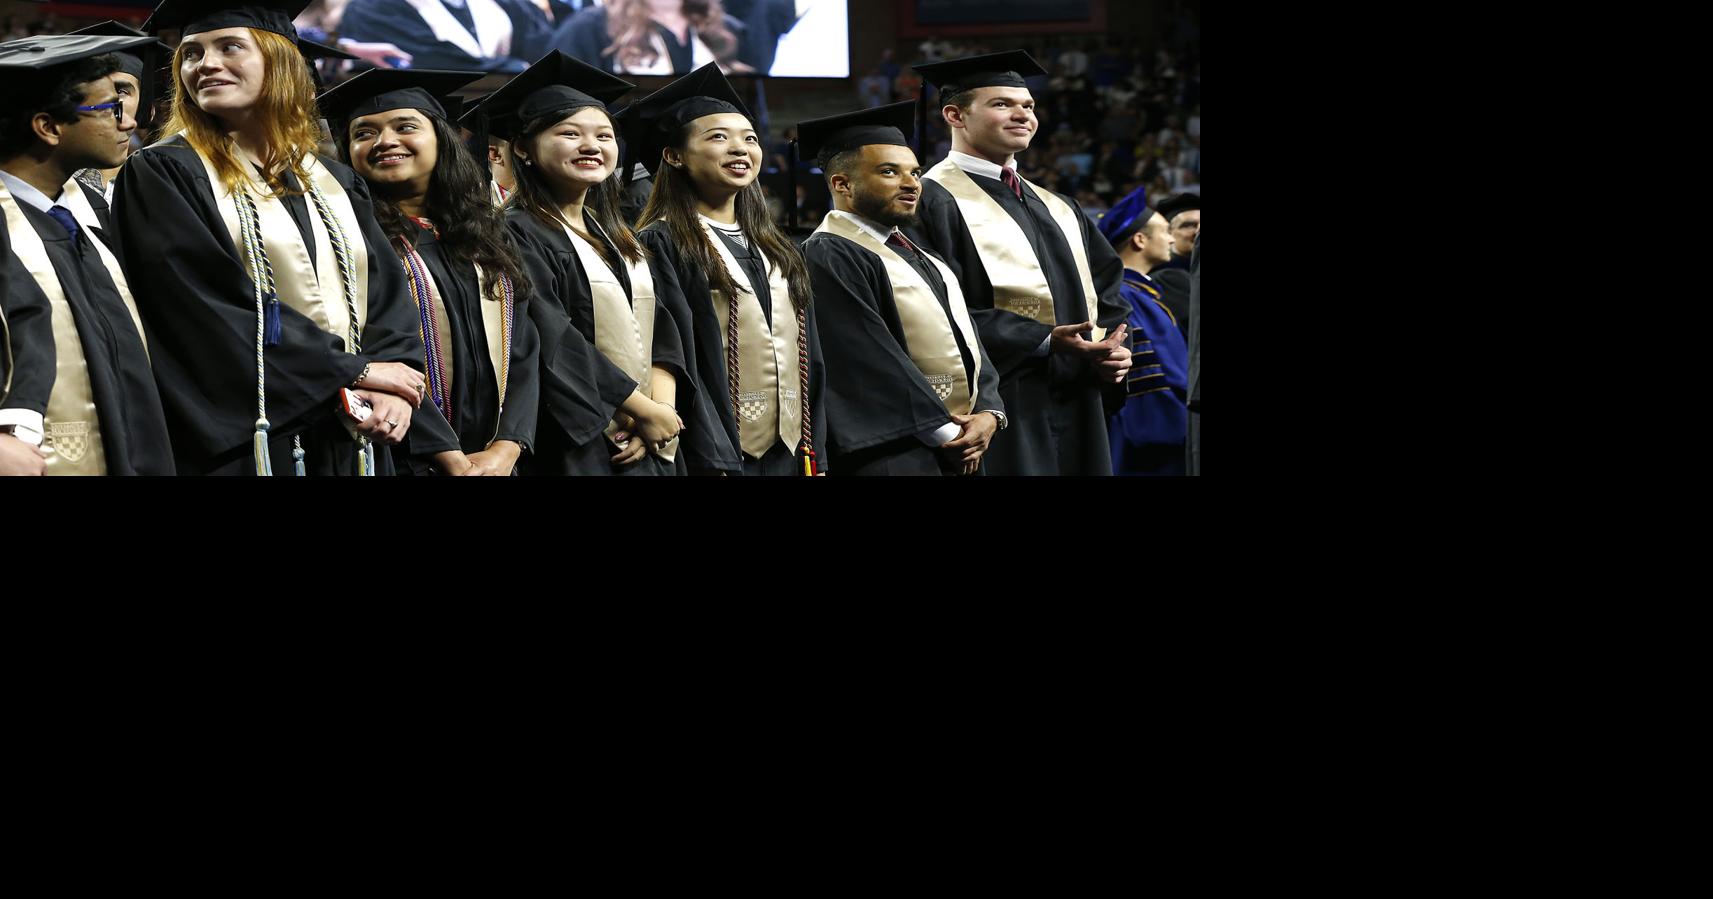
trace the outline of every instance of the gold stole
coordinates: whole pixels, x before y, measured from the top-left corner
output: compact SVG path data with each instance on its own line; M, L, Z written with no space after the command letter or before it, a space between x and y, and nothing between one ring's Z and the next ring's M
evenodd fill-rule
M63 186L59 204L70 210L74 218L85 231L89 232L89 242L94 246L113 282L116 290L130 314L147 359L148 348L139 312L120 263L101 240L95 237L91 230L101 228L100 222L79 183L73 178Z
M582 265L590 286L596 349L634 380L640 392L651 398L651 375L656 299L651 272L645 259L632 263L619 257L627 266L631 289L630 297L610 265L595 247L562 221L563 228ZM664 451L650 446L650 451L668 461L673 461L676 448L675 438ZM610 422L604 432L609 438L619 430L617 422ZM596 231L606 236L597 223Z
M798 331L796 314L783 272L763 256L769 279L767 286L771 293L772 331L765 327L762 307L745 270L709 223L698 219L743 296L738 297L739 333L739 395L736 399L740 448L752 458L762 458L778 440L794 451L802 439L802 401L797 360ZM712 305L719 320L722 350L726 344L729 325L729 301L719 289L711 288Z
M947 289L951 321L930 286L900 254L906 251L888 245L851 219L847 214L836 210L828 213L817 231L847 238L880 257L893 288L893 297L906 338L908 352L913 362L950 412L967 416L973 411L981 365L980 347L957 280L948 267L924 253L922 257L937 270ZM973 373L967 372L952 328L954 324L970 350L975 367Z
M44 417L44 441L42 446L48 475L106 475L105 457L87 364L76 322L57 273L39 235L4 185L0 185L0 199L14 252L50 302L57 363L55 380ZM91 242L100 243L91 235Z
M995 307L1050 325L1057 324L1051 290L1022 227L968 174L947 158L934 166L923 176L945 188L956 201L993 286ZM1021 181L1043 202L1070 248L1082 288L1088 322L1098 322L1098 300L1076 211L1054 194L1025 180ZM1105 338L1105 329L1096 325L1091 338L1097 341Z
M321 190L345 236L356 278L355 303L358 321L352 329L343 290L343 281L329 236L312 199L305 193L304 200L310 207L309 221L315 245L315 259L313 265L297 225L279 198L269 195L267 187L247 160L241 160L257 208L258 230L273 272L279 301L311 319L320 328L340 338L346 352L352 352L348 339L351 329L360 335L367 319L368 253L361 226L348 195L331 173L311 155L304 160L311 182ZM215 195L217 207L232 242L243 257L238 215L233 195L223 185L212 163L199 153ZM263 280L265 273L249 271L252 280ZM248 271L249 259L242 260Z

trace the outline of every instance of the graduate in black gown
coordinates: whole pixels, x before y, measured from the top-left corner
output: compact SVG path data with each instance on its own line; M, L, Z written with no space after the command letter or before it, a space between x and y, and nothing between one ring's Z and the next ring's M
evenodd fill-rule
M338 29L341 38L359 42L390 43L412 55L410 66L417 69L519 72L550 47L551 27L542 16L527 6L532 0L353 0L345 7Z
M837 475L950 475L978 473L982 455L1006 421L997 371L984 353L955 276L943 262L921 248L899 229L915 225L923 170L903 133L912 129L914 101L799 123L797 152L817 162L825 174L834 206L802 248L810 268L823 348L828 360L825 413L830 423L829 458Z
M313 82L294 41L292 15L305 4L228 7L206 2L167 0L144 29L181 27L184 35L173 56L173 98L165 139L133 155L117 181L114 214L138 304L155 340L151 352L181 474L391 474L391 455L375 446L401 442L425 393L422 346L402 267L375 219L367 187L346 165L313 153L320 135ZM368 414L344 409L344 389L370 406Z
M153 42L145 37L37 37L0 44L0 66L10 87L0 102L0 206L9 232L8 293L39 293L51 310L51 328L18 348L26 391L39 388L46 368L52 386L34 423L13 421L13 434L39 434L48 474L85 475L173 474L171 443L151 368L145 334L113 241L113 231L102 196L74 179L74 173L86 167L105 168L122 162L135 119L129 115L111 77L121 64L112 51Z
M632 89L631 84L554 50L483 102L490 130L507 139L517 188L504 210L536 291L532 311L542 338L542 402L537 449L529 473L592 475L652 475L677 473L678 432L684 427L675 407L681 398L693 398L676 326L663 308L666 284L618 211L619 138L605 105Z
M628 152L656 177L638 234L674 283L684 305L668 309L680 329L698 391L698 403L679 406L685 422L684 453L692 474L802 475L822 472L827 462L816 454L827 441L827 424L820 410L826 385L808 269L799 250L770 219L758 179L763 152L752 120L717 66L709 64L628 107L621 117Z
M4 221L0 219L0 476L40 476L45 474L45 457L39 446L40 428L37 423L44 414L53 383L55 359L52 355L51 309L40 291L17 288L29 280L29 274L12 253ZM23 438L16 432L24 430Z
M394 453L401 474L511 475L534 438L538 400L538 340L528 313L528 284L502 215L489 200L485 176L448 122L447 95L482 74L412 70L370 70L324 94L321 101L345 159L364 178L373 193L377 217L399 254L417 310L425 349L430 401L418 409L416 426ZM431 409L450 429L428 426Z
M1130 307L1120 294L1122 262L1073 200L1042 189L1016 174L1014 156L1026 150L1038 127L1034 101L1022 79L1045 72L1022 50L916 66L925 80L940 87L940 112L953 134L952 153L927 172L920 206L921 236L956 272L988 352L1001 373L1001 391L1011 426L986 456L987 473L1030 475L1110 475L1111 465L1102 392L1111 389L1117 398L1130 364L1126 319Z

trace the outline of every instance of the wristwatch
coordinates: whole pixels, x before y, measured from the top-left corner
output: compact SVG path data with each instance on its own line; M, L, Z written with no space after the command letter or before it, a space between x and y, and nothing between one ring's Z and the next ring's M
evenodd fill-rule
M0 424L0 434L9 434L22 441L38 448L42 445L44 438L43 432L24 424Z
M994 415L998 423L997 430L1002 431L1006 429L1008 425L1008 420L1005 414L997 410L982 410L983 413Z

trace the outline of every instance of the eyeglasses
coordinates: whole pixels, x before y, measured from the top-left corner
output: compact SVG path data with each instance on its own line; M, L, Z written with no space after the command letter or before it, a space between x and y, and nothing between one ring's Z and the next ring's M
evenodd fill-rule
M81 112L93 112L111 109L116 122L122 123L124 113L122 100L116 100L107 103L90 106L79 106L75 108Z

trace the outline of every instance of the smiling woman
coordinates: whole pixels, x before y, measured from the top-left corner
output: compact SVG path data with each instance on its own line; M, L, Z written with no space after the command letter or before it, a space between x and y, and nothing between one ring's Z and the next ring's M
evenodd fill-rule
M518 189L508 202L506 216L537 291L531 313L542 336L543 391L538 453L527 471L539 474L618 475L667 475L679 473L678 434L683 425L675 406L695 399L677 329L665 307L673 302L677 287L662 277L618 212L619 170L618 135L605 105L628 93L633 85L554 50L485 101L492 133L508 139Z
M480 73L372 69L328 92L321 100L343 155L374 191L377 217L406 273L425 348L429 402L423 404L418 416L441 415L455 432L456 440L444 441L418 427L408 435L400 451L400 474L511 475L534 440L538 399L538 336L529 316L530 289L500 212L489 201L484 175L447 121L448 94L480 77Z
M754 124L729 83L711 63L629 107L624 117L627 145L656 179L640 223L642 240L681 286L685 304L675 311L705 399L687 420L689 464L694 474L786 475L820 473L815 448L824 444L825 418L816 416L824 380L807 268L799 251L770 220L757 178L762 153Z
M291 18L305 4L286 0L244 7L200 0L167 0L144 29L180 28L183 36L173 58L174 84L166 139L135 154L117 181L114 212L141 313L157 340L150 346L181 474L387 474L393 470L390 452L375 445L396 445L410 430L424 391L423 350L400 270L376 222L367 188L348 167L313 152L318 136L313 81L297 48ZM419 424L451 439L443 419L429 414Z

